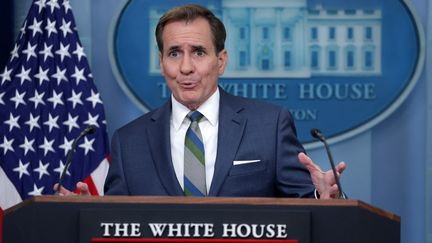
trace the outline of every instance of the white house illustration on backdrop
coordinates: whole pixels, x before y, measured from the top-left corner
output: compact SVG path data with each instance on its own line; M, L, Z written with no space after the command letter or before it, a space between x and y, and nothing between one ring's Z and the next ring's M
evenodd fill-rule
M229 55L229 60L224 76L229 78L244 77L258 77L275 78L281 77L292 78L309 78L315 76L377 76L381 74L381 9L324 9L320 6L308 7L307 0L269 0L265 1L257 0L222 0L222 9L216 9L208 5L223 21L227 30L227 38L226 45ZM154 36L150 34L150 74L160 74L157 46ZM150 29L154 32L156 23L165 10L157 9L150 9Z

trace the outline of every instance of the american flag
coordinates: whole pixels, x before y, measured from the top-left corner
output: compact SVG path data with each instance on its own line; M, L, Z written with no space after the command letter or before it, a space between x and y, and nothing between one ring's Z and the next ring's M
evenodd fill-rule
M5 209L33 195L54 194L53 185L57 183L66 161L66 156L71 147L73 141L88 125L96 125L96 133L84 137L78 144L74 158L65 178L64 186L73 191L77 182L83 180L89 184L92 193L101 195L103 191L103 183L108 169L106 124L103 106L100 96L94 84L87 59L77 33L75 23L69 0L39 0L33 2L18 37L6 67L0 72L0 207Z

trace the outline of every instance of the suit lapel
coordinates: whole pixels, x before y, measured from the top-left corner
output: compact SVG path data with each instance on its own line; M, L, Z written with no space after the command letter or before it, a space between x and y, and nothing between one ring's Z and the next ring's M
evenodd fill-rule
M184 195L180 185L177 180L175 172L173 167L171 155L170 140L170 126L171 106L171 102L167 101L164 106L153 114L151 118L151 123L147 130L147 138L149 142L151 149L152 155L156 170L159 176L161 182L168 194L172 196L177 196Z
M216 158L214 175L209 193L209 196L218 196L220 190L231 167L241 140L247 120L238 113L244 108L236 106L235 102L231 102L232 96L228 94L220 88L221 97L220 98L219 120L217 154Z

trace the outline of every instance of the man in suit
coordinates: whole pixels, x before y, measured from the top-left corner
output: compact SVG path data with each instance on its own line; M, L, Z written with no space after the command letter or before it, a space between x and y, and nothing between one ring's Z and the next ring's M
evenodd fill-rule
M174 8L161 17L156 29L156 37L160 54L160 63L161 71L172 93L171 98L161 107L146 114L116 131L113 136L111 154L111 164L105 185L105 194L116 195L162 195L179 196L186 195L215 196L292 197L313 197L319 195L323 198L337 197L338 191L331 171L324 172L304 154L304 149L297 139L295 127L292 118L286 109L273 105L228 94L218 86L218 77L223 74L228 58L224 45L226 34L223 23L207 9L197 5L187 5ZM187 143L190 126L195 122L193 137L190 141L198 142L191 150ZM193 111L201 117L198 122L188 118ZM78 187L83 194L87 194L86 184L78 183ZM342 161L337 167L338 173L342 173L346 166ZM62 190L63 195L70 193Z

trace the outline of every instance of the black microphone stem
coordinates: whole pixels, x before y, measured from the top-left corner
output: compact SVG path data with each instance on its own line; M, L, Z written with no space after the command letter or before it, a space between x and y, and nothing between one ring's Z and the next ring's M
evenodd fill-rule
M95 132L96 128L94 125L90 125L79 134L79 135L73 142L70 150L68 151L66 159L65 166L62 172L59 180L57 189L57 193L59 193L65 176L67 173L67 171L72 161L73 155L76 149L77 145L77 144L81 138L89 134L91 134Z
M315 129L311 129L311 135L315 138L319 140L323 143L327 153L330 163L331 167L336 183L338 187L339 193L340 193L339 198L347 199L347 198L342 189L341 183L340 182L339 177L337 174L332 155L328 144L325 138L317 128L313 128Z
M329 147L325 139L320 139L323 143L325 147L328 157L329 158L332 170L336 183L337 184L340 195L340 198L347 199L344 193L340 182L339 177L337 174L336 169L335 167L333 158Z
M67 173L67 171L72 161L73 154L75 151L77 142L79 141L82 136L79 136L73 143L70 150L68 151L66 159L65 166L63 170L58 183L57 192L58 194L60 191L60 189L62 185L64 178Z

